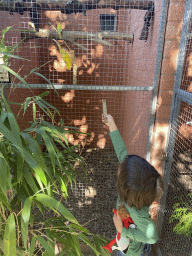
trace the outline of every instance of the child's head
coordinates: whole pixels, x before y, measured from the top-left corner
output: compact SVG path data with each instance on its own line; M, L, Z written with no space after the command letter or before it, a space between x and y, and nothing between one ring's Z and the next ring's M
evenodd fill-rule
M118 170L117 185L118 192L121 200L126 203L131 207L134 206L138 209L140 209L145 206L150 206L156 198L161 196L163 189L163 184L162 179L160 175L154 167L148 162L144 159L136 155L129 155L125 157Z

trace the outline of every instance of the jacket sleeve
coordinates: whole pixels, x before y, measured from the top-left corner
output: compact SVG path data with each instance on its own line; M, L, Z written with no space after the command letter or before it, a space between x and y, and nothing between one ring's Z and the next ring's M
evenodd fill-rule
M117 156L120 163L122 162L126 155L127 156L128 154L127 149L123 140L119 132L119 130L115 130L115 131L109 133L110 136L115 150Z
M121 234L124 237L129 237L129 238L139 242L151 244L155 244L157 242L158 238L157 230L155 224L151 219L147 219L143 218L143 220L140 220L138 225L137 228L132 228L126 229L124 226Z

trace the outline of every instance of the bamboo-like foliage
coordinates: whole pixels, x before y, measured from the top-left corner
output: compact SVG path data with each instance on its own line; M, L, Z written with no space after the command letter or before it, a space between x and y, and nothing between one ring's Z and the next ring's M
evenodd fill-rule
M188 194L188 202L181 197L179 198L179 202L174 205L174 210L170 218L170 223L174 223L175 224L173 230L176 233L180 235L185 235L189 238L192 234L192 193L190 194Z
M80 241L87 244L94 252L97 255L110 255L101 247L107 243L106 239L100 236L91 234L85 227L81 225L72 214L61 202L55 198L58 193L63 195L63 198L67 198L68 194L67 189L69 184L72 188L79 175L75 170L74 164L78 162L84 171L84 160L77 152L78 145L74 146L69 145L66 136L67 133L78 133L78 131L63 125L59 127L54 123L53 116L53 111L59 115L59 111L44 99L48 92L32 97L28 97L24 102L20 104L24 116L29 106L32 106L33 116L33 120L26 129L21 131L17 121L17 118L11 110L10 105L14 102L9 102L5 99L2 86L1 90L0 113L0 229L0 253L6 256L27 255L27 256L38 255L55 255L55 243L58 242L63 245L63 251L58 255L82 255ZM36 110L39 107L44 114L47 115L51 122L45 121L44 119L37 117ZM44 218L46 211L54 212L51 217ZM10 70L14 76L14 71L8 67L8 62L2 65ZM14 57L8 52L4 52L4 56ZM18 74L17 78L22 82L24 78L21 78ZM27 87L31 87L25 81Z

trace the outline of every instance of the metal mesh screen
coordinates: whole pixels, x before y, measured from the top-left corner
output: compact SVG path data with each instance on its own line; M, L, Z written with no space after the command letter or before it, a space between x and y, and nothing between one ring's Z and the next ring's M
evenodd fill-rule
M170 176L164 213L164 218L162 232L161 234L160 247L162 255L172 255L179 256L183 254L187 256L191 256L192 245L192 241L191 237L187 237L184 235L179 235L172 231L177 223L178 223L178 219L170 223L170 218L173 212L174 205L182 202L182 200L190 206L191 201L189 195L192 191L192 156L191 149L192 141L191 137L192 131L192 126L186 124L191 121L192 117L192 106L186 103L182 102L179 117L172 126L170 146L170 150L174 150L172 164L170 172Z
M191 30L190 11L191 13L190 1L187 1L186 6L185 17L181 39L180 48L180 52L178 60L178 67L175 82L175 99L174 104L172 107L172 116L171 127L168 150L168 157L165 170L166 170L165 176L166 190L166 202L162 210L164 214L161 236L160 245L161 255L172 256L170 255L179 256L181 255L192 256L192 240L191 235L187 236L184 234L178 234L174 229L179 222L178 218L173 220L175 221L170 222L173 213L175 204L179 208L187 207L186 213L190 212L191 204L191 199L189 195L192 193L192 154L191 150L192 142L192 128L191 124L192 116L191 85ZM180 219L181 221L183 215L181 213Z
M11 75L11 83L5 90L6 97L11 101L23 102L26 97L39 94L46 90L50 92L47 98L51 104L58 108L66 125L78 127L82 131L90 134L86 136L68 136L71 144L81 143L83 148L82 153L86 161L86 169L88 173L88 185L83 181L79 182L71 193L67 202L69 207L81 223L90 222L89 226L94 232L103 234L110 238L114 235L115 231L112 227L112 210L115 206L116 194L115 186L116 174L118 163L106 127L101 123L102 107L102 99L106 98L108 111L115 119L129 152L145 157L147 153L147 145L151 106L153 95L156 66L156 57L158 53L158 41L162 4L161 0L151 1L147 0L105 1L58 1L54 0L44 1L23 1L4 1L0 3L0 30L12 25L12 29L5 37L6 45L11 46L22 41L17 50L16 54L28 60L10 59L10 67L30 84L32 90L26 89L24 85ZM57 44L72 56L70 51L74 51L73 66L69 71ZM21 113L18 118L21 129L24 129L32 118L32 112L30 108L23 119ZM30 70L40 67L36 70L50 80L58 91L58 97L46 80L34 73L30 74ZM59 38L55 30L60 22L64 39ZM12 109L15 113L19 113L19 107L12 105ZM59 116L55 120L59 125ZM43 113L39 111L40 117Z

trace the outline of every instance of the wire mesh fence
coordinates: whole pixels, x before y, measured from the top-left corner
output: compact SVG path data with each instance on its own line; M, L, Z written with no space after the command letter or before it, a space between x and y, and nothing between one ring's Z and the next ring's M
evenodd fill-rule
M192 136L192 128L191 124L192 116L191 85L191 22L190 18L191 14L191 10L190 1L186 1L186 8L183 29L180 46L180 52L178 60L178 67L175 82L175 90L174 94L175 100L172 107L172 114L171 129L169 138L168 157L165 170L166 195L166 201L163 207L164 216L161 234L160 246L161 254L164 255L172 255L177 256L181 255L192 256L192 242L191 233L186 234L186 230L191 230L190 226L186 223L187 218L184 214L189 214L191 208L192 180L192 160L191 156ZM176 207L179 218L172 218L173 214ZM185 212L181 211L185 208ZM183 222L180 226L181 220Z
M190 209L191 205L191 199L189 196L192 192L192 155L191 151L192 139L191 140L192 129L191 125L187 123L191 121L192 115L192 106L182 101L179 117L172 125L172 127L169 150L173 150L173 156L169 179L165 182L169 182L167 194L166 202L164 210L164 217L161 235L160 246L161 251L162 255L173 255L178 256L183 254L190 256L192 248L192 241L191 236L187 236L184 234L178 234L174 231L174 227L180 222L176 219L172 222L170 222L174 209L174 207L177 203L178 207L186 207L186 209ZM182 219L182 213L179 218Z
M155 86L154 82L157 65L156 57L158 53L158 42L160 22L163 1L159 0L153 1L144 0L132 1L96 1L70 1L6 1L0 2L0 30L12 25L12 29L5 36L6 45L12 46L21 42L15 53L27 60L10 58L10 67L21 76L25 77L32 90L26 89L24 84L10 74L10 83L5 90L6 98L11 101L22 102L27 97L39 94L46 90L50 91L47 98L61 113L61 117L55 116L55 122L59 125L60 118L64 119L65 125L76 127L81 131L89 134L75 137L71 135L67 138L72 145L79 143L82 145L82 153L86 161L86 167L88 174L88 184L81 180L70 194L68 206L77 217L81 223L87 223L94 232L105 235L111 239L116 231L112 228L112 209L115 205L116 196L115 187L116 172L118 163L109 138L107 128L101 123L102 107L102 99L106 98L108 111L113 116L126 143L129 153L136 154L145 157L147 153L148 134L151 115L151 107ZM18 116L21 129L25 129L32 118L32 112L30 108L24 117L20 114ZM68 57L64 59L59 46L73 59L71 65ZM58 97L51 86L44 77L48 78L59 93ZM20 110L18 106L12 105L12 110L17 114ZM58 24L61 24L62 36L56 31ZM37 72L41 73L45 77L39 76ZM39 116L43 115L39 109Z

